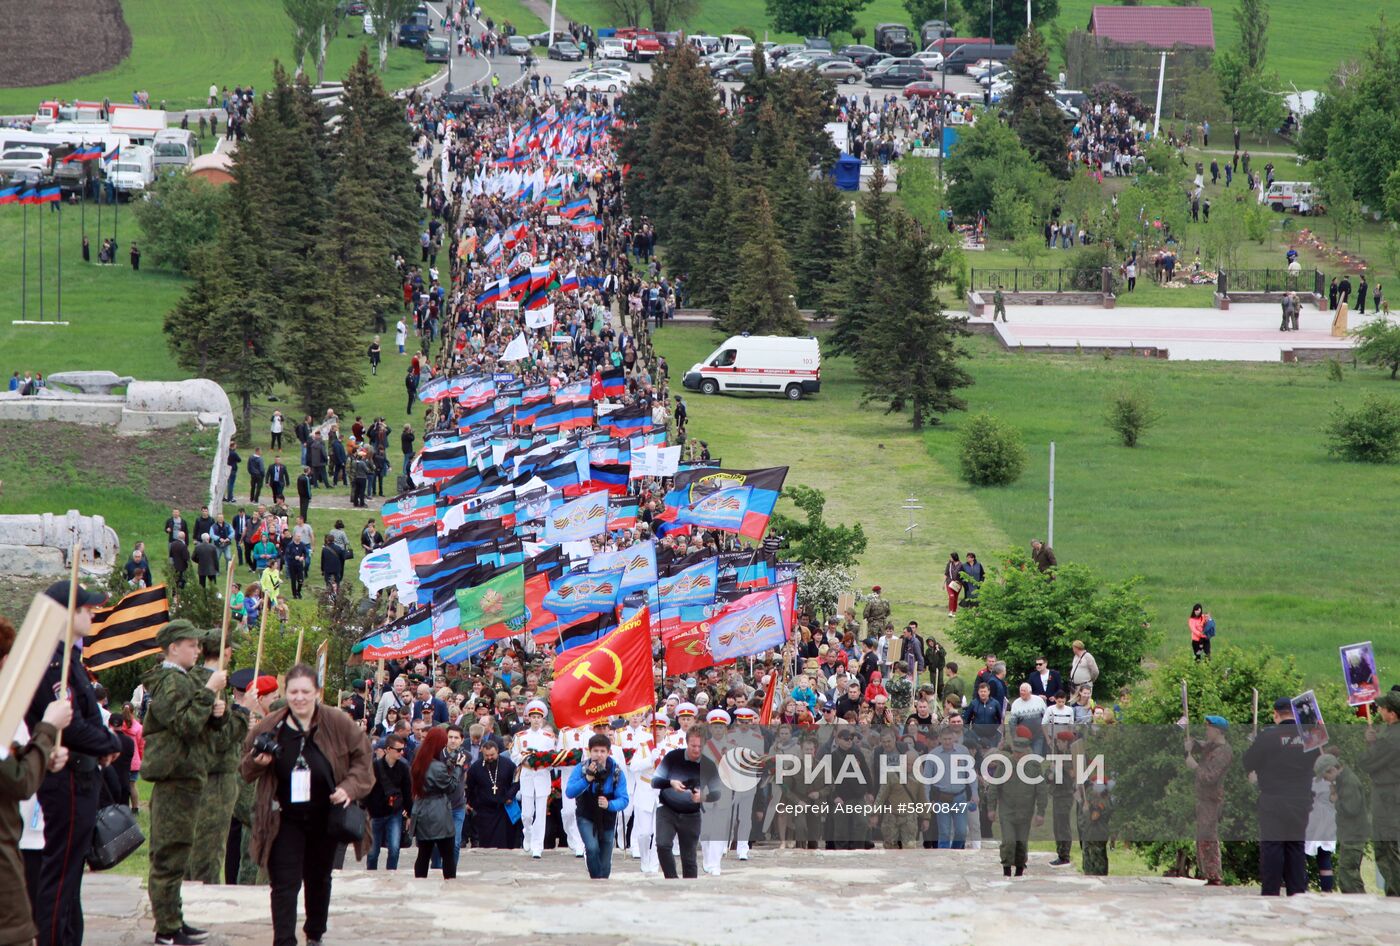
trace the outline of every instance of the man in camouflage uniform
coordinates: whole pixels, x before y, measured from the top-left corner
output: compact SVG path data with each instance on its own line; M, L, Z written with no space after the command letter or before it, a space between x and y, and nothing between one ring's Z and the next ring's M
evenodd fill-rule
M1225 718L1213 715L1205 716L1207 727L1205 741L1198 743L1189 736L1186 739L1186 767L1195 771L1196 858L1198 870L1210 887L1223 885L1221 854L1218 828L1224 804L1224 779L1232 764L1234 752L1226 739L1229 723ZM1191 754L1192 750L1199 746L1199 758Z
M1392 690L1380 696L1376 704L1383 725L1371 725L1366 729L1367 750L1359 766L1370 776L1373 790L1372 818L1375 862L1385 885L1386 896L1400 896L1400 692Z
M1032 735L1027 726L1019 725L1003 747L989 755L984 763L991 778L987 781L985 803L990 821L1000 822L1000 858L1005 876L1022 876L1027 865L1030 828L1043 824L1048 794L1043 783L1042 765L1039 760L1022 761L1029 753Z
M880 596L881 586L873 586L872 595L868 600L863 611L863 619L866 623L868 635L877 637L883 633L889 625L889 619L891 611L889 604Z
M878 755L873 764L877 775L881 776L882 783L875 800L876 806L888 806L888 810L871 816L871 826L880 826L884 849L901 848L907 850L922 848L921 830L927 827L927 814L921 826L920 813L926 809L926 787L916 778L917 758L911 739L903 747L904 764L902 768L893 756L883 766Z
M1005 301L1003 286L998 285L993 295L994 309L993 321L995 322L998 318L1004 322L1008 321L1006 314Z
M1060 764L1055 764L1053 759L1046 774L1050 784L1053 834L1055 841L1056 857L1051 866L1064 866L1071 863L1072 835L1071 831L1072 815L1076 807L1073 758L1069 749L1076 737L1073 731L1063 730L1056 733L1051 752L1056 754Z
M235 773L249 725L247 708L231 703L226 724L212 736L205 779L195 824L194 837L199 840L192 851L184 878L210 884L223 883L223 863L231 820L242 779ZM201 640L202 664L191 669L190 676L203 686L218 669L220 657L221 629L206 630Z
M1361 873L1361 864L1371 832L1368 800L1359 779L1336 755L1322 754L1314 763L1314 774L1331 783L1330 798L1336 810L1337 848L1335 857L1337 888L1342 894L1362 894L1366 892Z
M228 721L227 706L219 696L227 680L223 671L214 671L202 685L190 673L200 655L202 632L183 619L162 626L155 640L164 652L164 660L141 679L151 700L145 718L146 751L143 757L142 776L153 784L150 802L150 860L148 892L154 916L157 946L188 946L199 942L200 932L184 922L180 887L195 841L195 825L212 748Z
M1110 837L1110 823L1113 806L1107 785L1101 775L1096 782L1079 785L1075 790L1078 797L1077 812L1083 874L1093 876L1107 876L1109 872L1108 853L1108 841Z

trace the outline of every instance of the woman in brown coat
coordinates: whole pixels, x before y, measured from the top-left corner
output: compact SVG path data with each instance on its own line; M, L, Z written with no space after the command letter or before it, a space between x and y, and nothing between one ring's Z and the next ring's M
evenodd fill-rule
M319 943L326 930L331 888L331 874L337 843L327 835L327 821L333 805L345 806L368 795L374 784L371 747L363 730L343 711L319 703L314 669L300 663L287 672L285 687L286 706L268 715L248 734L239 770L244 780L256 783L251 856L267 869L271 884L271 905L275 946L296 946L297 896L303 885L306 917L304 931L309 944ZM354 844L357 857L363 856L368 848L369 824L367 814L362 835Z

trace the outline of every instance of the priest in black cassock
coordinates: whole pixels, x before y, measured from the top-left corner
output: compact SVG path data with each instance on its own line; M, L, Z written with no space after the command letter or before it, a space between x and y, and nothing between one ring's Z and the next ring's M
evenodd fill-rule
M470 810L478 847L507 849L519 846L518 833L506 809L507 805L515 799L518 787L515 777L516 767L509 757L501 754L495 741L483 741L478 759L467 769L465 788L467 805Z

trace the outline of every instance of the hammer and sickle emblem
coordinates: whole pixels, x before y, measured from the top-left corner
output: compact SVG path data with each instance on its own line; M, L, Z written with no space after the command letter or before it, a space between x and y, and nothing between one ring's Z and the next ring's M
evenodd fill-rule
M620 659L608 648L599 648L598 653L604 654L610 659L613 671L611 681L605 681L594 672L591 658L582 661L572 669L572 675L577 679L588 679L593 685L587 689L580 700L581 707L594 693L603 696L619 693L623 669Z

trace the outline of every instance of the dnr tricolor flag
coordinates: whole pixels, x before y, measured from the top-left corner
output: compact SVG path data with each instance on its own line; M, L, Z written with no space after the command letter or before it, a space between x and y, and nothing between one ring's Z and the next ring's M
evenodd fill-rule
M157 632L170 620L169 605L164 584L128 593L114 607L96 610L82 650L83 661L87 669L94 672L111 668L161 652L155 641Z
M752 539L761 539L782 489L788 467L756 470L697 469L678 472L665 499L666 509L661 518L665 521L733 532Z

